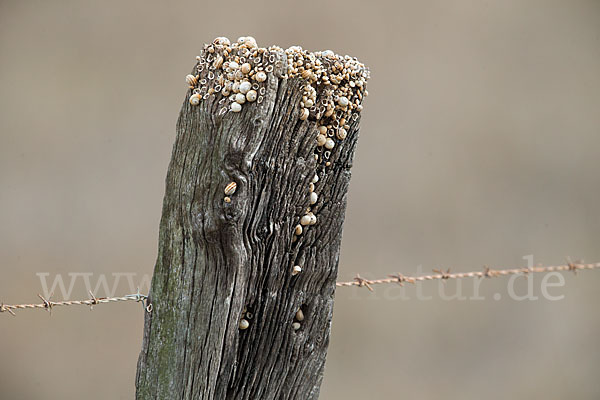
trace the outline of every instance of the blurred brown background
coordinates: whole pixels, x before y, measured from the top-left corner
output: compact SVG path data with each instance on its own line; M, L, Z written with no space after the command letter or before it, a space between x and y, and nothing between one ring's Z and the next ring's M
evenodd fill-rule
M484 266L525 266L524 256L533 255L536 263L561 264L567 257L600 263L600 1L371 1L299 2L264 0L241 2L54 1L0 0L0 300L9 303L35 302L42 290L38 273L62 274L68 285L70 273L93 273L92 284L104 273L112 287L114 273L136 273L135 282L153 271L164 183L178 112L187 88L183 81L203 43L222 35L233 39L250 33L260 45L301 46L309 50L328 49L358 57L372 69L349 201L340 267L340 280L350 280L356 273L373 278L399 271L408 274L445 266L457 271L479 270ZM442 300L437 282L421 285L431 300L417 300L415 287L405 289L406 301L398 287L379 287L374 294L359 288L338 289L327 369L321 399L529 399L599 399L600 271L565 274L566 286L549 291L564 300L514 301L507 296L508 279L485 280L480 286L481 301ZM137 303L84 308L56 308L51 317L39 310L0 315L0 399L132 399L144 312ZM81 279L74 284L71 298L86 298L86 290ZM533 289L539 298L542 276L535 275ZM523 277L515 285L518 294L528 289ZM473 295L472 281L464 281L464 295ZM124 277L116 294L129 293ZM453 294L457 283L449 282L442 288Z

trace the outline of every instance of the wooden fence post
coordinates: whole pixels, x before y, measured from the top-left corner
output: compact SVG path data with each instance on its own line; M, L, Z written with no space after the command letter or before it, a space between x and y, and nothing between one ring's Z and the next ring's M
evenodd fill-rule
M136 379L136 399L318 399L330 332L338 260L351 166L356 144L368 70L355 59L335 55L330 51L310 53L296 46L286 50L276 47L258 48L253 38L245 36L232 45L225 37L205 46L192 73L186 79L190 87L178 119L176 139L166 181L166 190L160 227L159 250L149 297L152 311L146 314L143 343Z

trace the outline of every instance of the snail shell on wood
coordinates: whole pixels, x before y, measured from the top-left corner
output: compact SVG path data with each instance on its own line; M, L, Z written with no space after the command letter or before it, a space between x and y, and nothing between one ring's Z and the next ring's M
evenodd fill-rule
M229 196L235 193L235 192L237 188L237 183L235 182L231 182L225 187L224 191L225 195Z
M305 120L308 119L309 114L309 110L306 108L304 108L301 113L300 118L301 120Z
M247 92L251 90L251 83L247 81L246 81L239 83L239 89L240 93L244 94L249 93Z
M254 102L257 98L257 93L255 90L251 90L246 93L246 98L248 102Z
M261 71L260 71L254 76L256 76L256 80L259 82L263 82L266 81L267 77L265 72Z
M244 94L240 93L237 93L235 97L235 101L240 104L244 104L246 101L246 96Z
M327 139L324 135L320 134L318 135L317 136L316 141L318 146L322 146L325 145Z
M243 74L248 74L251 70L251 64L247 63L243 63L241 67L241 70Z
M247 36L245 42L246 46L250 48L255 48L257 47L257 43L255 38L251 36Z
M189 101L191 105L198 105L200 102L201 98L200 94L194 93L196 94L191 95Z
M217 69L221 68L222 64L223 66L223 61L224 61L223 57L219 55L215 60L213 63L214 68Z
M230 40L226 37L218 37L214 39L213 43L215 44L226 45L226 46L230 45Z
M195 86L197 83L197 78L193 75L190 74L186 76L186 83L191 86Z

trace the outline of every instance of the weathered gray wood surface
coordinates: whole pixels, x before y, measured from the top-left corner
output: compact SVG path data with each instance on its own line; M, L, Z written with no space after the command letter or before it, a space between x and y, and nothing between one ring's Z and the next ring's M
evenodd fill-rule
M160 227L159 250L149 299L154 310L146 315L142 352L139 358L136 385L138 399L318 399L329 339L340 245L352 160L358 136L359 119L353 121L342 146L336 146L331 153L331 165L324 174L318 167L315 155L316 123L310 119L302 121L298 117L303 82L300 78L280 79L284 71L276 71L267 79L268 89L263 102L245 106L243 112L218 115L221 107L213 96L194 107L186 99L179 116L176 139L166 181L166 190ZM294 228L309 205L308 186L315 173L319 172L318 222L293 242ZM238 185L230 203L224 202L223 188L233 180ZM253 314L249 328L240 331L239 323L244 307ZM306 317L298 330L293 330L294 315L301 306ZM293 265L302 265L302 273L292 276Z

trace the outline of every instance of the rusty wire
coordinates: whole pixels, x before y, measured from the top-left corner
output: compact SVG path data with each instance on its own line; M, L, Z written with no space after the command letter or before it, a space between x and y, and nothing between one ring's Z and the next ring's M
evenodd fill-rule
M405 283L413 283L425 281L470 278L490 278L513 275L525 275L531 273L538 273L571 271L575 273L580 270L591 270L600 269L600 263L570 263L556 266L542 266L507 269L492 269L485 266L483 271L463 272L451 273L449 268L445 271L441 270L433 270L435 274L415 276L408 276L398 273L382 279L366 279L357 274L353 281L343 282L336 282L337 287L348 287L353 286L364 287L373 292L372 285L396 283L401 286ZM84 305L91 308L95 305L115 302L134 301L144 303L146 312L152 312L152 304L148 302L148 296L140 293L132 294L119 297L107 297L97 298L90 292L91 298L85 300L51 301L38 294L43 303L33 304L7 305L0 302L0 313L7 312L15 316L14 310L31 309L43 309L51 312L53 307L61 306Z
M8 305L0 303L0 313L7 312L15 316L14 310L31 309L43 309L51 312L54 307L61 306L83 305L88 306L92 309L94 305L104 304L114 302L134 301L144 303L147 312L152 312L152 305L147 302L148 296L140 293L132 294L119 297L105 297L97 298L90 292L91 298L84 300L52 301L43 297L42 295L38 294L38 296L42 301L42 303L32 304Z
M335 286L342 287L347 287L352 286L365 287L371 291L373 291L372 285L396 283L402 286L405 283L414 283L423 281L455 279L470 278L489 278L512 275L524 275L530 273L540 273L566 271L571 271L575 273L580 270L589 270L600 269L600 263L593 263L589 264L568 262L568 264L555 266L543 266L496 270L486 267L481 271L451 273L449 269L445 271L441 270L433 270L435 274L415 276L405 276L399 273L382 279L366 279L357 274L353 281L345 282L337 282Z

